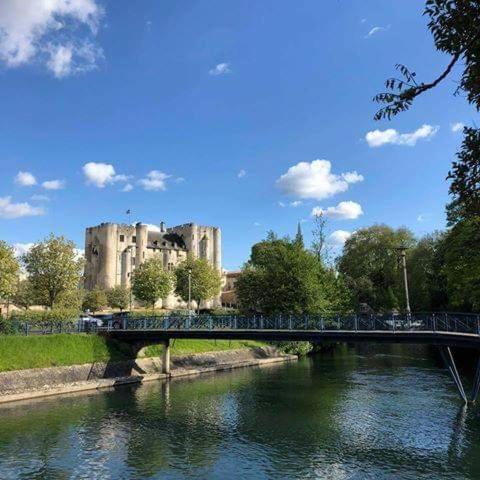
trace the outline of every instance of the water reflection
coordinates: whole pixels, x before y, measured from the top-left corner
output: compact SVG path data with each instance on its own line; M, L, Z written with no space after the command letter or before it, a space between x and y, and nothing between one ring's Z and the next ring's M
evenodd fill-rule
M174 381L168 384L156 383L118 388L114 391L43 400L0 407L0 479L67 479L229 478L422 479L480 478L480 408L462 407L450 379L425 349L401 346L351 347L344 346L335 352L296 363L225 373Z

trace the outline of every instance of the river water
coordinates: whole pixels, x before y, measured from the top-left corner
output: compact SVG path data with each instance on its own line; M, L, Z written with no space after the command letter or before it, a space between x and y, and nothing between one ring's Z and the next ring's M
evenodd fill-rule
M462 408L450 378L426 349L418 347L380 346L350 348L343 346L333 354L324 354L297 362L261 368L248 368L163 384L155 382L139 386L120 387L115 390L40 400L0 407L0 479L181 479L185 478L206 479L480 479L480 407Z

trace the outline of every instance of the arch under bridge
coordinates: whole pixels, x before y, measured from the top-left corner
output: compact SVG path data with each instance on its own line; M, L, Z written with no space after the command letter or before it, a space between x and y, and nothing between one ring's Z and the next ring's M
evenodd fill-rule
M176 315L150 316L139 318L124 318L120 324L110 321L100 330L101 334L129 343L145 345L162 342L165 346L162 365L165 374L170 374L170 340L178 338L187 339L212 339L278 341L308 341L314 343L332 343L336 342L357 343L389 343L422 344L437 346L447 367L464 402L476 402L480 389L480 315L455 313L419 313L407 315L309 315L305 316L291 315L278 315L274 316L254 315L239 316L235 315L202 315L180 316ZM470 398L467 396L451 350L452 347L470 349L477 364Z

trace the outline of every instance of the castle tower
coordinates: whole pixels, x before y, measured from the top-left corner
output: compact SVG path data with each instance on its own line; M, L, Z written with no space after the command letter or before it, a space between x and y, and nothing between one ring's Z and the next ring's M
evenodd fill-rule
M136 267L140 266L144 262L146 258L146 254L148 238L148 226L139 222L136 225Z

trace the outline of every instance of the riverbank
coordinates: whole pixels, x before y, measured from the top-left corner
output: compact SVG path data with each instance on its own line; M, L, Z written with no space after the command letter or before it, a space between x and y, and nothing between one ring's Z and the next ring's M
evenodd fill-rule
M162 373L162 363L160 357L155 356L117 361L100 361L76 365L29 369L0 372L0 403L10 402L69 393L114 387L119 385L144 382L156 380L165 380L250 366L260 366L280 362L296 360L298 356L283 354L273 347L263 346L243 348L185 355L172 354L171 365L171 371L169 375ZM209 346L204 344L199 348L206 348ZM186 348L180 344L177 348ZM222 343L219 348L226 347Z
M96 335L84 334L56 334L52 335L34 335L30 336L0 335L0 372L29 369L76 365L101 362L120 362L134 359L130 346L121 342ZM266 344L252 341L176 340L171 343L171 355L180 355L202 353L210 351L219 351L262 346ZM162 354L163 345L151 345L142 350L141 357L154 357Z

